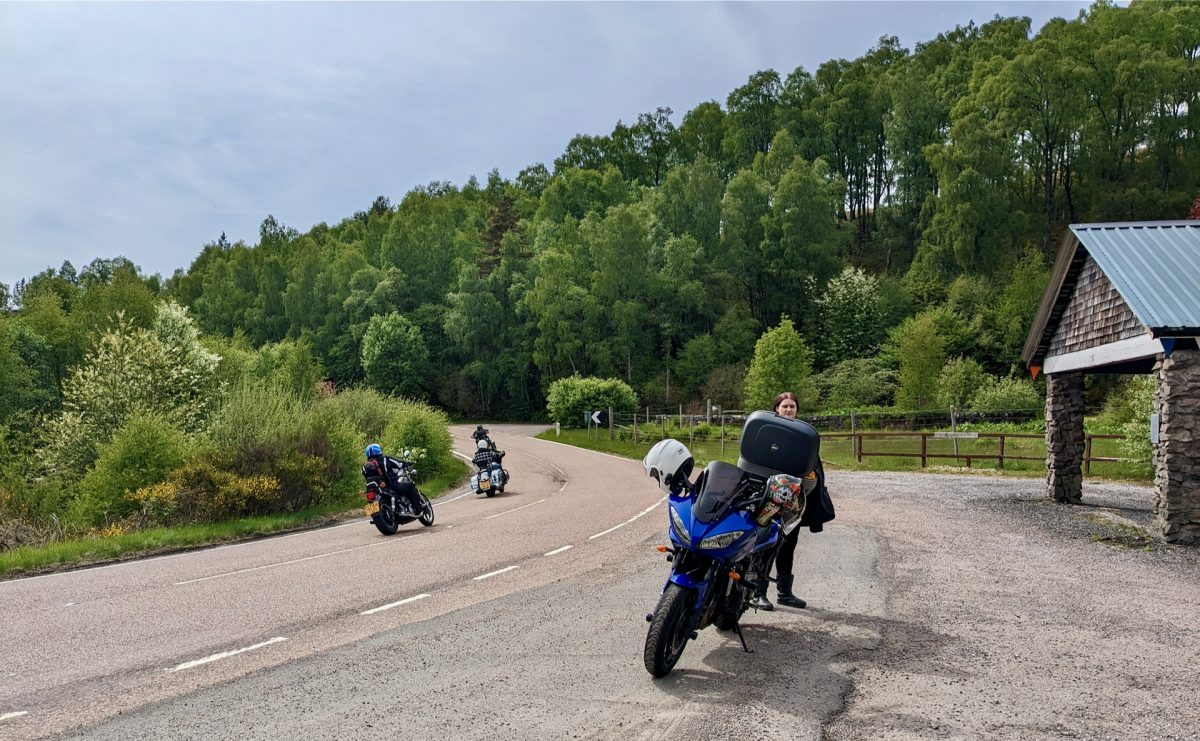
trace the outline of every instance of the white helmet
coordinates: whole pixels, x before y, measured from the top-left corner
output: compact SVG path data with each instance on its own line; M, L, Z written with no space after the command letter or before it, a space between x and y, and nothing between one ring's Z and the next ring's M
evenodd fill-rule
M648 475L657 481L660 489L669 493L676 493L683 487L694 467L693 456L684 444L674 439L665 439L653 446L643 459L643 465Z
M477 444L477 448L480 450L487 450L489 447L487 439L480 439Z

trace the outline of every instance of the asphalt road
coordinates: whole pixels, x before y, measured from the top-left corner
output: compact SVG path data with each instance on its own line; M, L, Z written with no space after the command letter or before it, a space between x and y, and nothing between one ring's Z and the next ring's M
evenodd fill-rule
M663 499L637 463L528 438L531 428L492 426L514 480L505 494L490 499L452 492L438 502L436 526L407 525L394 538L381 537L365 518L337 527L145 561L0 583L0 738L483 738L1195 738L1200 719L1193 671L1200 656L1200 562L1195 551L1161 546L1142 551L1110 523L1146 519L1147 489L1087 485L1084 509L1043 504L1038 480L908 474L829 473L839 517L821 535L803 534L797 556L798 590L811 608L746 615L747 655L736 639L707 629L688 646L674 674L655 682L641 666L646 614L655 604L668 567L653 547L664 540ZM470 451L469 428L453 429L460 451Z

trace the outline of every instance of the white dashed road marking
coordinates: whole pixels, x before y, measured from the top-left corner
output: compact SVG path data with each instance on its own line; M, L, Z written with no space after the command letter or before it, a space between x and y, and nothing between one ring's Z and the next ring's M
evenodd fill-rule
M11 712L0 715L0 721L2 721L22 716L28 714L28 711L19 711L15 712Z
M276 637L266 641L243 648L217 654L208 657L184 663L172 668L165 670L171 672L184 670L260 648L276 643L288 640L286 637Z
M628 520L599 533L589 536L589 540L603 536L612 532L624 526L633 522L654 510L660 504L667 498L664 495L660 500Z
M488 516L482 519L490 519L508 514L517 511L530 507L545 501L545 498L508 510Z
M376 613L426 598L432 596L428 593L424 593L418 595L380 606L361 612L360 615L367 615Z
M566 551L573 548L573 545L567 545L543 554L545 556L550 556L558 554Z
M519 568L519 565L512 565L502 569L474 577L474 580L482 580Z
M297 559L254 567L183 581L173 583L174 586L183 585L265 569L307 561L347 552L384 545L395 541L386 541L372 543L315 555ZM424 533L408 536L404 539L422 537Z

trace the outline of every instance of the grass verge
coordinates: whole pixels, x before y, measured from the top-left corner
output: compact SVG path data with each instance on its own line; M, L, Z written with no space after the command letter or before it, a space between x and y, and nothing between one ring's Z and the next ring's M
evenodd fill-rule
M147 557L232 542L250 540L271 535L325 526L361 515L361 497L355 493L339 501L291 513L237 519L215 523L147 529L108 537L92 537L63 541L36 548L27 547L0 553L0 579L66 570L79 567ZM421 484L421 491L433 499L447 492L467 475L467 465L454 458L451 470L439 477Z

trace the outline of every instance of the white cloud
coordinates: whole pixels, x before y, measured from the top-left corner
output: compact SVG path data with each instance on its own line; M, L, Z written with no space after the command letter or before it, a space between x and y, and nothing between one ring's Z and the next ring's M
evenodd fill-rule
M1073 15L1086 3L836 3L508 4L310 3L0 4L0 253L0 281L9 283L50 266L124 254L148 272L169 273L190 263L202 246L220 234L254 243L259 222L269 213L297 229L346 217L382 193L397 202L408 189L434 179L460 182L496 167L508 178L535 160L550 164L576 132L607 133L614 123L667 104L680 116L703 100L723 98L757 69L772 67L784 75L799 65L814 69L827 58L860 56L884 33L897 33L906 47L973 17L984 22L994 14Z

